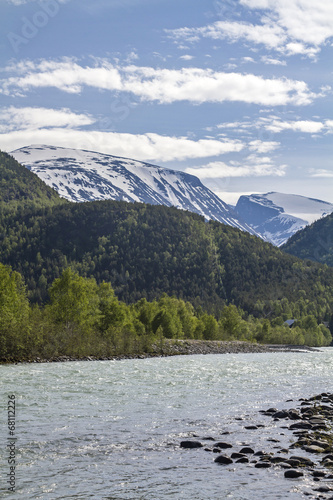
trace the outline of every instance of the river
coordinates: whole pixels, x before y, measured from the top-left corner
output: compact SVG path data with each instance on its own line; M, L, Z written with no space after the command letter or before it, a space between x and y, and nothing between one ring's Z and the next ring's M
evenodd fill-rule
M280 468L255 469L252 464L235 464L222 466L214 462L216 455L201 448L192 450L179 448L182 439L202 439L209 436L229 442L236 452L245 444L259 450L272 449L271 436L279 438L279 447L291 445L291 435L270 418L260 414L259 410L274 406L280 409L295 407L299 399L332 390L333 348L323 348L321 352L202 355L134 360L5 365L0 367L2 400L1 435L3 444L8 438L6 419L8 395L14 395L16 403L15 427L16 449L15 493L6 492L7 486L3 479L8 468L5 444L1 449L2 466L1 495L11 499L108 499L112 500L219 499L251 500L264 499L300 499L313 485L310 478L294 481L286 480ZM258 423L266 426L256 430L246 430L245 426ZM205 446L211 447L212 442L205 441Z

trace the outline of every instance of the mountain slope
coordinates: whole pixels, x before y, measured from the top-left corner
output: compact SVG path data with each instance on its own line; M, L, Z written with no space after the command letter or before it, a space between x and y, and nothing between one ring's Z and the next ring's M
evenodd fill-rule
M244 221L265 238L276 246L281 246L294 234L316 220L333 212L333 204L326 202L301 196L272 192L264 194L254 194L247 196L241 196L235 208L236 211Z
M178 171L166 169L142 162L89 151L61 148L51 146L35 145L16 150L11 153L17 160L37 175L47 184L56 190L60 195L68 200L78 202L112 199L117 201L138 202L170 206L200 214L207 219L215 220L251 233L256 234L254 230L241 220L239 216L226 204L211 191L203 185L197 177Z
M303 259L310 259L333 267L333 213L315 222L293 236L282 248L286 252Z

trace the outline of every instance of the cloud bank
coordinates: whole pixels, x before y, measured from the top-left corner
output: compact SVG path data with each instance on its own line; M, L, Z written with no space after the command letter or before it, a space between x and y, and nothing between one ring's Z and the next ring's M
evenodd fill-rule
M44 88L54 88L67 93L79 94L86 87L107 91L129 92L135 95L143 101L156 101L161 104L168 104L180 101L185 101L197 104L212 102L220 103L228 101L255 104L267 106L276 105L307 105L313 102L315 98L321 96L311 92L306 82L282 78L265 78L251 74L246 74L231 72L220 72L209 69L194 68L170 69L157 69L150 67L140 67L133 65L122 67L113 65L106 61L101 62L95 66L83 66L72 60L56 61L48 61L44 60L37 63L30 61L19 62L15 67L7 67L6 71L15 75L1 80L0 85L0 92L6 95L23 95L29 91Z

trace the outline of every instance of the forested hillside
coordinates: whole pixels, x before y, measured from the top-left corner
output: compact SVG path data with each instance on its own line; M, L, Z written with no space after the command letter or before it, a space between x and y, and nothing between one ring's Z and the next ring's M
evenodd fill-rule
M330 215L319 220L297 233L284 245L283 250L302 259L310 259L314 261L323 263L333 267L333 214Z
M82 276L95 278L99 284L103 280L111 283L118 297L129 304L144 297L151 301L165 293L189 300L196 306L200 305L212 312L219 310L224 303L233 303L254 314L271 314L273 301L302 302L302 308L308 308L322 319L328 316L332 303L333 270L308 261L301 261L262 241L238 230L215 222L206 223L202 217L172 208L122 202L105 201L77 204L66 204L41 210L27 211L25 215L14 216L1 227L2 241L0 249L0 262L8 264L23 275L28 286L30 299L41 303L48 298L47 289L64 268L70 266Z

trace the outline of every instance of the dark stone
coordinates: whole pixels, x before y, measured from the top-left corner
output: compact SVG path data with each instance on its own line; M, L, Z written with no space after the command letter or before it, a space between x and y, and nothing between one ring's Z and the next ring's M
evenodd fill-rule
M284 461L286 462L286 463L293 467L298 467L302 464L301 463L299 460L293 459L288 459Z
M185 448L199 448L204 446L198 441L181 441L180 446L180 447Z
M232 448L232 445L224 442L217 442L219 443L215 443L215 446L222 449Z
M287 410L281 410L272 415L273 418L288 418L289 415Z
M244 454L254 454L254 450L252 448L248 447L245 447L241 449L239 453Z
M273 414L277 412L279 410L276 408L271 408L267 410L266 409L266 413L270 413Z
M309 466L313 466L314 464L311 460L305 457L301 456L291 456L290 459L293 460L297 460L303 464L304 465Z
M284 462L285 460L281 457L274 457L270 458L271 463L275 463L273 464Z
M203 437L202 439L205 440L214 441L216 440L212 437Z
M281 462L280 464L279 462L279 466L282 468L287 469L291 469L292 467L291 465L285 462Z
M255 464L255 467L258 468L269 468L271 467L271 463L267 462L259 462Z
M236 463L249 463L249 459L246 457L242 457L238 459L237 458Z
M312 425L310 423L304 422L298 422L300 423L295 423L290 425L289 429L291 430L298 429L312 429Z
M289 469L291 470L286 470L284 474L284 477L289 478L298 478L304 476L303 472L298 471L294 469Z
M322 478L326 476L326 473L325 473L321 471L313 471L312 475L314 476L312 477L316 477L320 478L320 477Z
M234 452L231 454L231 458L233 459L246 458L246 455L241 453Z
M219 463L224 465L228 465L233 463L233 460L226 456L222 455L219 455L214 461L214 462Z
M255 430L259 428L255 425L251 425L249 426L245 426L245 429L250 430Z
M321 486L318 488L314 489L314 491L325 493L330 492L328 491L332 491L331 488L330 488L327 486Z
M299 420L301 418L299 412L295 410L289 410L288 414L289 418L289 419L294 420Z

